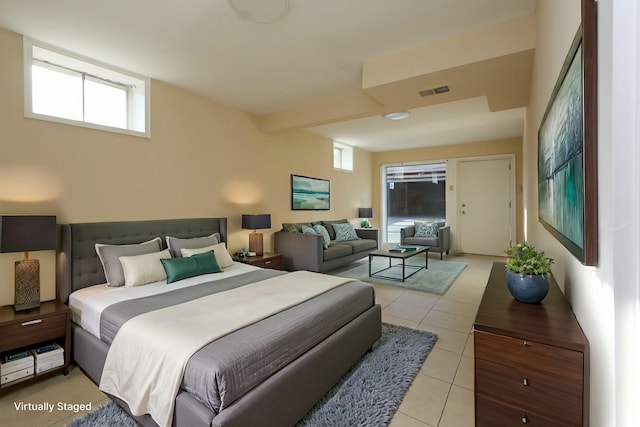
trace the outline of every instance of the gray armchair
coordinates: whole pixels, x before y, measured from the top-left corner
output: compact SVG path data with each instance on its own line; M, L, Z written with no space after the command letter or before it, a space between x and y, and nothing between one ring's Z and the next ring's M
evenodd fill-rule
M405 227L400 230L400 241L401 245L411 245L428 246L430 252L439 252L442 260L444 253L449 254L450 246L450 226L446 225L438 229L437 237L415 237L415 226L411 226Z

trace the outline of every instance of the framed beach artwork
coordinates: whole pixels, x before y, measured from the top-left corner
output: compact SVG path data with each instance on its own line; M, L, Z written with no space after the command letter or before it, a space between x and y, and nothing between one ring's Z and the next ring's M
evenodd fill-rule
M597 194L596 157L595 76L591 75L587 76L587 67L595 67L595 58L591 61L587 60L584 34L582 25L575 37L564 64L541 123L538 134L538 196L539 218L542 225L575 256L585 265L597 265ZM591 68L589 72L596 72Z
M329 180L291 174L291 206L292 210L330 210L330 182Z

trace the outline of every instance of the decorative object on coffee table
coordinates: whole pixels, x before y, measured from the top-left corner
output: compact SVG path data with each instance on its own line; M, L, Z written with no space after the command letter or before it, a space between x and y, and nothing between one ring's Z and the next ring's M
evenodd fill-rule
M551 273L550 267L554 260L546 256L544 252L536 250L534 247L525 243L509 248L505 251L507 259L505 266L507 273L507 285L510 292L516 300L527 303L538 303L546 297L549 289L549 277Z

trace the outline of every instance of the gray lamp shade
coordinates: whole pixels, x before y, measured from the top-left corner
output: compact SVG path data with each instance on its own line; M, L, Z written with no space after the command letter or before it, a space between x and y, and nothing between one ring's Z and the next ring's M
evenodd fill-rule
M260 229L266 229L271 228L271 221L270 214L248 215L242 214L242 229L251 229L255 230Z
M25 252L56 249L56 216L26 216L0 216L0 253Z
M371 208L358 208L358 218L372 218L373 216L373 209Z

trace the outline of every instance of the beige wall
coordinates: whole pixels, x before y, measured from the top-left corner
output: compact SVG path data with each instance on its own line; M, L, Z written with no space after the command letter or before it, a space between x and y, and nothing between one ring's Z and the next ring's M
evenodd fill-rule
M519 137L499 140L413 149L372 153L371 172L373 178L372 187L372 199L376 217L371 223L380 226L380 217L376 212L380 212L381 206L381 166L388 165L415 162L423 162L448 160L447 193L447 221L451 224L452 244L452 251L457 252L456 192L457 192L455 165L457 160L478 157L493 157L513 154L515 158L516 194L516 235L517 241L523 241L522 178L522 141Z
M371 206L371 154L355 148L353 173L334 170L332 166L332 141L303 131L270 135L260 132L248 114L158 81L152 81L151 110L151 139L143 138L23 118L23 90L22 39L20 35L0 29L0 214L56 214L59 223L223 216L229 219L229 249L234 251L248 244L248 231L240 228L241 213L271 213L273 229L265 231L265 248L272 249L272 233L278 230L282 222L356 217L357 207ZM290 211L290 177L292 173L329 179L331 183L331 211ZM1 254L0 259L0 305L13 304L13 262L23 254ZM41 261L42 300L55 299L55 260L53 251L30 254Z

